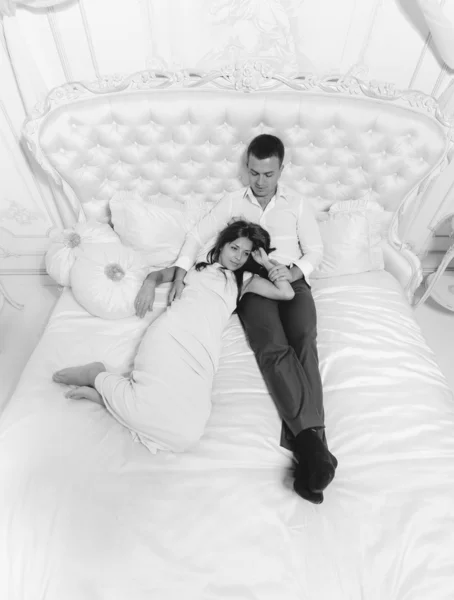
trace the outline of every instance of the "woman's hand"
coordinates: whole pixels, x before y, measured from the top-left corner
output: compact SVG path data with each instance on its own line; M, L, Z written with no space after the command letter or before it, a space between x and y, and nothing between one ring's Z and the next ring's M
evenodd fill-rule
M134 305L135 306L136 314L139 318L143 318L147 312L152 310L155 298L156 281L150 278L146 278L141 288L136 297Z
M281 264L276 261L272 260L271 263L271 268L268 272L268 277L270 280L272 282L285 280L291 283L292 281L292 274L290 270L287 266Z
M261 266L268 270L273 266L268 256L263 248L260 248L252 252L252 256L255 261L256 262Z
M285 280L292 283L292 275L290 269L286 266L274 260L270 259L266 253L263 248L260 248L252 253L253 258L257 263L265 268L268 272L268 277L271 282L281 281Z
M185 285L183 280L177 279L179 280L174 280L174 281L170 290L168 299L168 303L169 305L173 303L173 301L178 300L181 296L184 289Z

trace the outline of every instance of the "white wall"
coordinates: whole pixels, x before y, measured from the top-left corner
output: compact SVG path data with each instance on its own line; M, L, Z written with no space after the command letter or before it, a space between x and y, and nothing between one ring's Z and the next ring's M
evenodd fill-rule
M43 271L43 256L50 227L62 224L54 199L59 191L51 188L36 166L30 166L19 144L21 126L27 111L51 88L72 80L93 79L116 73L128 73L146 68L169 69L186 68L208 70L229 62L253 57L269 61L279 71L313 71L319 73L344 73L357 63L368 68L368 77L395 82L398 87L418 89L438 97L453 77L432 49L426 26L414 0L75 0L68 6L45 11L18 9L16 16L3 19L6 38L0 47L0 273ZM23 94L18 93L7 50L22 63L15 69ZM441 238L436 243L444 248L448 240Z

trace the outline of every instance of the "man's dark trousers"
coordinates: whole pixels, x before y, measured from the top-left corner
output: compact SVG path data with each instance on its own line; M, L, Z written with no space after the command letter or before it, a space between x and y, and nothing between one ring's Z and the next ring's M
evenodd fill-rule
M316 341L317 331L316 310L310 287L303 278L291 283L296 295L291 301L280 301L272 300L250 293L245 294L238 305L237 312L245 330L250 345L255 355L263 377L280 415L284 422L281 444L291 449L293 438L306 428L324 428L323 396ZM321 431L323 441L327 443L323 432Z

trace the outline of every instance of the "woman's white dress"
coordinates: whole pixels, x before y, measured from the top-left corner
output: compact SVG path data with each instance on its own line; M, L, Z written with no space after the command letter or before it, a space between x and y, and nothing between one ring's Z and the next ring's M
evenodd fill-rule
M196 443L202 435L211 410L211 392L214 375L218 365L222 334L236 305L238 290L234 274L215 263L197 272L194 268L186 274L185 285L181 298L173 302L166 312L150 325L141 342L130 378L106 372L99 374L94 385L101 395L107 408L119 422L128 428L152 451L159 449L177 451L183 451Z

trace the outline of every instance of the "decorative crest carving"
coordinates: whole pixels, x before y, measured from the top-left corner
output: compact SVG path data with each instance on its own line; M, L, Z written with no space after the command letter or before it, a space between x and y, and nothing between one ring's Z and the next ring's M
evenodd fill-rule
M116 74L104 77L94 82L81 82L69 83L53 89L45 100L37 105L25 126L26 137L33 135L40 123L33 122L41 119L55 107L95 95L106 93L123 92L148 89L198 87L204 86L235 90L248 93L261 90L269 90L287 87L299 91L317 91L353 95L361 95L382 100L401 102L429 113L450 130L454 130L454 119L444 116L435 98L415 90L398 90L393 83L364 79L366 68L358 64L345 75L334 74L323 76L305 73L292 76L287 76L276 73L268 63L256 60L239 62L234 65L227 65L219 70L206 73L184 70L174 72L146 70L126 76Z

